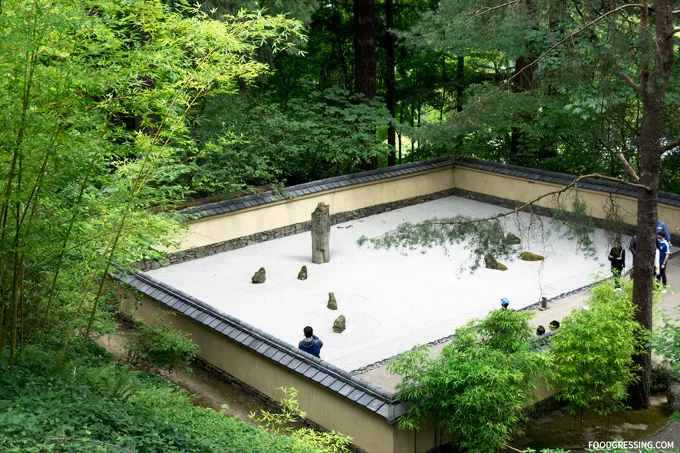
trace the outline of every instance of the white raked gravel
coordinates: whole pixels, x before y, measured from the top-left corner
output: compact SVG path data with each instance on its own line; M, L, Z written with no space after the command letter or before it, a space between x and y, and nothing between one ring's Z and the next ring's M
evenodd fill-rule
M482 317L490 310L499 308L501 297L510 298L511 308L519 309L536 303L542 295L549 298L581 287L610 274L607 258L608 246L604 232L598 229L594 237L598 250L598 260L590 259L577 252L575 243L566 239L551 226L553 221L544 218L534 219L530 228L528 214L514 215L505 222L507 229L523 238L517 252L528 250L545 256L544 262L502 261L510 268L505 272L481 268L473 273L462 269L470 264L468 252L460 245L450 246L447 252L437 248L422 253L418 251L377 250L356 244L361 235L374 237L392 229L403 221L416 222L435 217L451 217L457 215L485 217L505 210L496 206L457 197L449 197L333 226L330 239L331 263L320 265L311 264L311 232L256 244L240 249L151 271L150 275L295 346L301 338L304 325L311 325L325 343L320 357L347 371L352 371L393 356L418 344L428 343L450 335L454 329L472 318ZM347 318L347 328L343 334L332 333L332 322L341 313ZM266 284L251 284L251 277L260 267L266 268ZM330 291L336 294L338 311L327 310L326 303ZM297 281L297 275L302 265L308 265L307 281Z

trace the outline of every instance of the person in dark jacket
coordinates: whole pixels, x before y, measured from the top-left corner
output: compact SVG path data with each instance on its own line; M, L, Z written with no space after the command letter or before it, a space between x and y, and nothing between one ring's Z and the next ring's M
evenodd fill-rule
M621 241L617 238L614 242L609 254L608 258L611 263L611 270L614 277L615 282L615 286L618 288L620 285L619 280L625 266L625 249L621 245Z
M313 328L307 325L303 330L305 338L299 342L299 349L312 355L320 358L320 351L323 346L323 342L317 336L313 334Z

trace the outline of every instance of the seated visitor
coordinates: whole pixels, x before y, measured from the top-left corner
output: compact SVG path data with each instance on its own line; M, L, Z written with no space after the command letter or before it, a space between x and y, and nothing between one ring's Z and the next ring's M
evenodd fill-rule
M320 351L323 345L323 342L317 336L313 334L313 328L307 325L303 330L305 338L299 342L298 348L301 350L317 357L320 357Z

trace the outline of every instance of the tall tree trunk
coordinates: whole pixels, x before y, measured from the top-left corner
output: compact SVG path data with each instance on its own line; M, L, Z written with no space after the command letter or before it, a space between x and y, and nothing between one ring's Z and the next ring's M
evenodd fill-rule
M515 76L511 85L511 91L515 93L520 93L532 90L533 88L534 73L535 65L531 65L534 59L530 57L521 56L516 59L514 72ZM520 128L515 126L511 128L510 145L510 155L513 163L520 165L525 165L529 163L526 161L527 153L527 146L524 135Z
M443 118L445 102L446 98L446 53L442 51L442 88L441 101L439 121L440 123L443 122Z
M355 74L355 92L359 94L363 94L365 99L370 99L376 96L376 76L375 35L374 4L374 0L354 0L354 24L355 28L354 32ZM374 157L367 161L362 162L362 167L366 170L378 168L378 159Z
M642 64L640 78L639 91L643 108L643 116L640 134L640 182L652 190L641 189L638 196L637 229L638 252L634 282L633 299L637 309L636 318L650 334L652 329L652 292L653 288L655 245L659 177L662 150L661 142L665 117L666 92L673 64L674 57L672 0L656 0L655 5L655 48L650 50L656 53L652 69L646 59ZM651 352L648 346L643 353L635 356L635 361L641 368L640 380L629 389L629 402L633 409L648 409L650 404ZM649 34L648 25L648 0L643 0L639 26L641 38Z
M400 165L402 162L402 135L400 132L398 135L398 161ZM400 124L403 123L404 117L404 108L405 104L403 100L402 100L400 104L401 108L400 109Z
M421 103L419 100L418 105L417 112L418 122L417 120L418 135L418 139L417 141L418 147L420 150L421 144L420 130L421 126Z
M463 108L463 94L465 85L464 80L464 56L458 56L457 59L456 85L456 112L462 112Z
M385 0L386 34L385 46L386 58L386 105L391 117L391 121L388 130L388 145L392 148L388 156L388 166L394 166L396 163L396 130L394 126L394 121L396 121L396 93L395 70L395 40L392 31L394 24L394 13L393 0Z
M415 108L413 102L411 102L410 107L410 119L411 135L410 140L411 138L411 153L413 153L415 149L414 135L415 117Z

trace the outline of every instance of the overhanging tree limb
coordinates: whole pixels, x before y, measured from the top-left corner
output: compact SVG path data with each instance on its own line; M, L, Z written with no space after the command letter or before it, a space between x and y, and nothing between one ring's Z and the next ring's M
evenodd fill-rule
M489 7L481 9L476 12L471 16L474 17L478 17L482 15L504 7L511 6L519 3L521 1L519 0L513 0L511 1L510 1L494 7Z
M620 70L615 71L615 73L624 80L624 81L638 92L640 91L640 85L634 81L633 81L631 77L626 74L626 73Z
M651 191L651 188L645 185L636 183L632 183L621 179L598 174L589 174L580 176L575 179L569 184L564 186L559 189L543 194L529 201L510 211L504 213L498 214L484 218L459 221L445 221L441 222L433 221L428 221L425 223L432 225L459 225L471 223L475 223L495 220L512 215L525 209L533 205L547 197L561 194L572 188L576 187L579 182L588 179L600 179L612 181L632 187Z
M679 147L680 147L680 139L679 139L660 147L660 149L662 153L673 149Z
M504 81L502 85L485 95L484 98L488 97L507 86L516 78L522 74L527 69L532 67L558 47L577 36L598 22L607 17L628 8L643 8L643 5L639 3L622 5L607 12L594 19L561 40L546 50L538 57ZM481 97L478 102L482 99Z
M623 153L619 153L618 156L624 166L627 170L630 175L639 183L640 179L639 177L628 161L626 159Z

